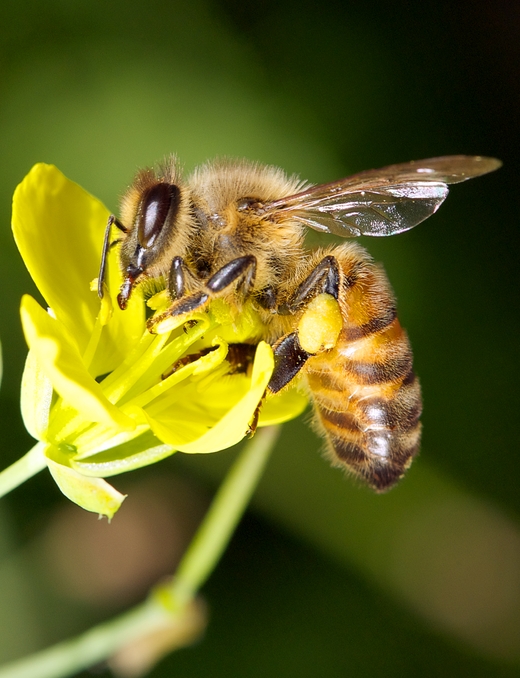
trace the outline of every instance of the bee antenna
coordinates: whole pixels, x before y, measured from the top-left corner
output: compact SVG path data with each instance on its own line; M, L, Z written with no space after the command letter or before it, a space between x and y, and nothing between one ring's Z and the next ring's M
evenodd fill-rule
M102 251L100 267L98 277L98 296L101 300L104 295L103 286L106 276L108 253L113 246L120 242L120 238L110 243L111 228L114 223L124 234L128 232L124 225L119 221L115 215L111 214L107 220Z

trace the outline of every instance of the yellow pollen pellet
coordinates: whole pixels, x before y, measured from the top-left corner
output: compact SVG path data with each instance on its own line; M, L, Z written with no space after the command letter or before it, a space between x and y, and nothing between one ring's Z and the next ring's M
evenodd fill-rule
M343 323L338 301L331 295L323 293L311 300L303 314L298 325L298 336L301 347L309 353L314 354L333 348L336 344Z

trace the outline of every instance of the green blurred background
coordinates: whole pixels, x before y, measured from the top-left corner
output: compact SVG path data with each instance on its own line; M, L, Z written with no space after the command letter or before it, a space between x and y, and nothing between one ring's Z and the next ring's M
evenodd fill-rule
M19 418L19 385L26 351L18 317L19 296L34 289L13 244L9 227L11 192L36 161L51 162L113 209L135 170L175 151L188 169L215 155L246 157L281 166L313 182L329 181L360 170L418 158L455 153L495 155L505 162L500 172L455 188L438 214L417 229L394 238L362 242L386 268L398 296L401 319L411 337L425 398L423 450L404 482L388 495L377 496L349 481L320 458L321 443L302 419L287 425L252 508L203 594L209 609L209 627L200 643L162 659L151 676L296 676L300 677L515 676L520 674L520 523L518 431L517 282L520 88L520 13L518 3L444 0L304 3L293 0L178 0L122 1L4 0L0 9L0 284L3 298L0 331L5 358L0 411L2 468L33 445ZM160 465L115 479L115 485L130 496L110 526L68 504L45 472L3 499L0 508L0 656L4 662L75 633L143 598L149 585L173 568L211 493L236 452L229 451L209 457L173 457Z

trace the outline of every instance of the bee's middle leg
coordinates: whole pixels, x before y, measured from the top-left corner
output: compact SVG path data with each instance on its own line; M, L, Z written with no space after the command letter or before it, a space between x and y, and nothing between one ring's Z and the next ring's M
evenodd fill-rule
M190 273L183 259L179 256L175 256L172 261L170 268L168 279L168 291L174 302L173 306L162 316L176 316L191 312L204 305L209 300L209 294L203 291L201 291L185 296L186 288L186 278Z

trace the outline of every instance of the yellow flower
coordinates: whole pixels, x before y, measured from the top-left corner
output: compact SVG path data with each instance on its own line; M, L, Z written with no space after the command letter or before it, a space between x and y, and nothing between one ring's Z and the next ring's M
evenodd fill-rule
M263 327L250 306L239 315L221 301L214 301L208 311L183 316L153 336L146 329L144 300L136 292L123 312L114 301L122 281L115 251L111 253L107 282L108 292L100 303L93 283L98 272L103 233L110 212L98 201L52 166L38 163L17 188L13 200L13 233L22 257L48 307L46 311L28 295L21 302L21 317L29 352L22 382L21 406L24 422L31 435L41 442L47 465L62 492L83 508L111 517L125 498L102 478L157 462L177 451L188 453L211 453L234 445L244 437L264 394L273 369L272 347L260 340ZM305 407L307 399L294 388L263 400L260 411L258 426L280 423L298 415ZM226 359L229 343L253 343L257 345L251 374L230 374ZM164 309L168 303L164 291L149 300L154 309Z

